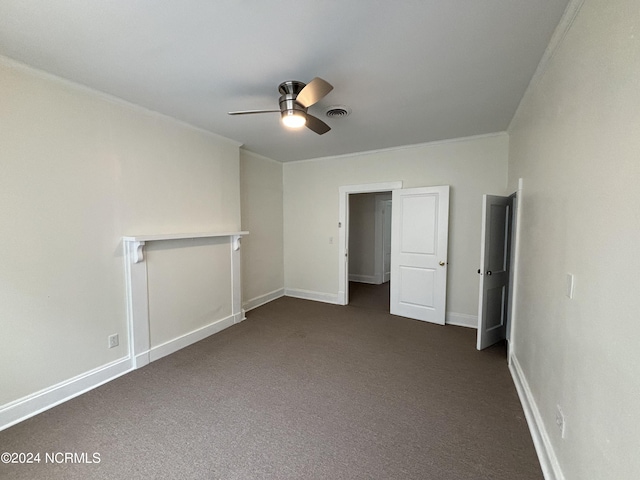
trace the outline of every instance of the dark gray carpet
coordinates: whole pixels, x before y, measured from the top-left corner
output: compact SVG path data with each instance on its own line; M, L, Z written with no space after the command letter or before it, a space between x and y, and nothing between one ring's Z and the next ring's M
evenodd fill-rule
M355 282L349 282L349 306L373 309L379 310L383 312L390 312L390 282L379 285L374 285Z
M380 309L353 305L359 301L352 295L352 306L342 307L284 297L250 312L246 321L0 433L0 451L21 452L74 452L100 455L100 464L0 465L0 478L25 479L416 479L460 480L541 479L542 475L518 398L507 368L504 345L481 352L475 351L475 331L460 327L443 327L393 316ZM367 294L377 296L373 287Z

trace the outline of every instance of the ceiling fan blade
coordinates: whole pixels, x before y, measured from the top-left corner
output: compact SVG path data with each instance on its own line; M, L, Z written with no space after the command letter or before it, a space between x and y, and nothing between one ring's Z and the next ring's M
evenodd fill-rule
M228 112L229 115L246 115L250 114L267 113L280 113L280 110L247 110L245 111L240 111Z
M306 127L313 131L319 135L326 133L332 129L328 125L318 118L314 116L307 113L306 118Z
M295 100L304 107L307 108L316 103L329 93L333 88L333 86L319 77L316 77L303 88L297 96Z

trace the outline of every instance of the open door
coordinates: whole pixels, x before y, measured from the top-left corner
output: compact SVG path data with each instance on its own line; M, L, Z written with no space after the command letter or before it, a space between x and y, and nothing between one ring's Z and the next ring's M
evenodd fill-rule
M508 310L508 300L511 224L511 213L512 199L508 197L483 195L483 203L480 268L478 272L480 276L477 349L482 350L506 338L506 329Z
M391 280L391 290L390 313L397 315L444 325L445 318L448 236L449 186L437 186L393 190L392 195Z

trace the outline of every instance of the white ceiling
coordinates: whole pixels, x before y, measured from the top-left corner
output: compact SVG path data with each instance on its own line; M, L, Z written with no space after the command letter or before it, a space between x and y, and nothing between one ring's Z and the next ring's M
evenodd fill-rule
M568 0L298 0L64 0L1 0L0 5L0 54L238 141L249 150L283 162L343 154L502 131L507 128ZM309 110L333 128L322 137L306 129L291 132L280 124L278 113L229 117L227 111L249 109L278 109L278 84L286 80L309 81L318 75L336 87L329 95ZM325 118L326 107L338 104L348 105L353 113L347 118Z

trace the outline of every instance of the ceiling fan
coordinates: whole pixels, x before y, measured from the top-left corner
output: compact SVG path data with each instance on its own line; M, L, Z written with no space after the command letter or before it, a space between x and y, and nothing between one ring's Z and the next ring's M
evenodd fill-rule
M274 113L279 112L284 125L291 128L300 128L305 126L316 133L321 135L329 131L330 127L320 119L308 113L307 109L316 103L328 94L333 88L333 86L321 78L317 77L307 84L299 81L285 81L279 85L278 90L281 94L279 101L280 110L252 110L228 112L229 115L242 115L264 113Z

